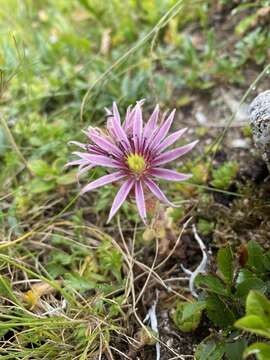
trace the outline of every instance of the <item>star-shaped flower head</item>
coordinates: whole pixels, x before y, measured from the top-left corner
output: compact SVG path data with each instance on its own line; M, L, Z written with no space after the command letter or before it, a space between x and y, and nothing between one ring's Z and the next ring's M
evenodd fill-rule
M156 182L159 179L171 181L181 181L189 179L192 176L188 174L183 174L173 170L162 167L168 163L191 151L198 141L194 141L186 145L167 150L186 132L187 128L181 129L169 135L168 134L174 118L175 110L171 111L171 113L159 123L159 106L157 105L150 117L148 121L144 124L142 114L142 107L143 101L141 100L133 107L128 107L124 121L122 124L117 106L114 102L112 111L106 109L107 115L107 127L106 131L91 127L85 132L90 141L88 145L76 142L71 142L85 150L82 152L74 152L80 158L67 164L68 165L79 165L79 174L88 170L96 166L101 166L108 169L109 173L96 180L91 182L84 187L81 192L84 193L111 183L119 183L120 187L114 199L110 212L108 221L110 221L127 198L131 191L134 191L138 211L143 221L146 222L145 192L150 192L159 200L173 207L173 205L161 190Z

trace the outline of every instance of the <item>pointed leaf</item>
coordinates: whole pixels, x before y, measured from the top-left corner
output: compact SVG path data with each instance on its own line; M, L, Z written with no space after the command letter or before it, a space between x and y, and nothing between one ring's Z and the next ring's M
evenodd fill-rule
M264 272L265 270L265 268L262 260L264 256L262 247L255 241L252 240L248 242L248 265L252 267L257 272Z
M224 343L219 341L215 341L214 339L206 339L198 345L195 354L195 359L198 360L221 360L223 357L225 351L225 347Z
M224 280L228 285L232 285L233 275L233 255L230 246L225 246L227 247L222 248L218 251L217 258L217 262L218 268Z
M248 357L249 356L254 354L258 360L269 360L270 358L270 345L265 343L255 343L251 345L244 351L244 359Z
M215 294L211 294L207 299L206 304L206 310L208 318L217 326L223 329L227 328L233 325L236 319L236 316L233 311L232 308L222 297Z
M207 288L208 293L209 292L212 292L217 294L225 296L227 295L227 291L225 287L224 288L224 283L216 276L210 274L208 275L203 275L199 274L196 279L196 285L202 288Z

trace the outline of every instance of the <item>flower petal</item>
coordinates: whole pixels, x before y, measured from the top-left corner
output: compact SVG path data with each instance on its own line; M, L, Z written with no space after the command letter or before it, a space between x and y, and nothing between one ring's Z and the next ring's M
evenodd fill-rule
M159 114L159 105L156 105L156 106L147 123L144 128L143 135L143 139L144 137L147 141L155 131L157 124L157 122Z
M79 170L77 174L77 175L79 178L82 174L91 169L96 166L92 164L88 165L90 164L86 165L84 164L79 166Z
M106 108L105 109L108 118L107 121L107 129L111 136L115 138L119 138L119 137L118 133L115 128L115 124L119 124L117 125L121 127L121 122L120 115L116 104L114 101L112 111Z
M72 144L82 148L85 149L86 149L86 147L87 145L77 141L69 141L68 145L69 144Z
M109 217L107 222L109 222L116 213L126 199L128 195L134 184L134 179L128 179L128 180L123 183L123 184L120 188L113 202L110 212Z
M119 113L118 108L115 102L113 102L113 115L115 119L116 119L119 124L121 124L120 114Z
M118 149L116 145L112 144L109 140L104 137L106 136L101 136L94 132L93 132L89 134L89 138L97 145L102 149L109 153L109 154L113 153L112 154L118 157L122 157L122 152Z
M126 133L128 132L126 131L130 128L131 124L130 125L131 121L132 116L131 116L133 112L132 105L129 105L126 111L125 119L122 125L123 128Z
M141 181L137 181L135 184L135 194L137 207L140 215L145 224L146 212L145 202L143 189Z
M142 100L137 101L135 106L134 108L131 106L128 107L125 120L122 126L126 133L127 134L131 134L133 133L133 129L134 117L136 109L136 105L137 106L143 107L142 106L145 100L144 99L140 99Z
M125 150L129 151L131 148L130 149L130 144L126 134L121 125L120 121L115 116L109 120L111 120L110 127L111 125L111 131L114 135L115 134L116 139L114 140L118 141L124 146Z
M192 149L198 142L198 140L184 146L171 150L160 155L155 158L153 162L153 166L158 166L172 161L183 155L188 152L192 150Z
M158 153L160 153L170 146L174 144L187 130L189 128L184 128L182 129L177 131L168 136L156 149Z
M174 109L170 114L167 119L160 127L152 141L150 145L150 148L154 150L160 143L165 137L170 129L171 126L174 118L175 112L176 110Z
M192 175L190 174L183 174L173 170L160 168L154 168L149 171L149 175L166 180L173 181L183 181L188 179L192 177Z
M177 207L177 206L169 201L165 195L156 184L155 182L148 178L143 180L145 181L144 182L152 193L157 197L160 201L165 203L172 207Z
M108 175L105 175L98 179L92 182L87 185L81 190L81 194L83 194L87 192L97 188L113 182L116 181L117 181L126 176L123 172L119 171Z
M113 116L112 116L107 119L107 123L106 126L109 133L111 137L116 138L117 136L114 130L113 123Z
M89 162L87 160L83 159L76 159L78 160L71 161L64 165L64 168L71 166L80 165L87 165Z
M89 163L96 165L114 168L124 168L124 165L122 165L118 162L117 161L112 159L109 157L101 155L96 155L87 153L75 152L73 153L79 156L83 159L88 160Z
M135 108L134 120L133 125L133 138L135 150L137 153L139 150L139 149L141 141L143 125L142 116L142 111L140 105L137 104Z
M87 149L88 153L87 151L88 154L97 155L108 156L107 152L100 148L95 145L89 145Z
M104 108L107 116L113 116L112 111L106 107Z

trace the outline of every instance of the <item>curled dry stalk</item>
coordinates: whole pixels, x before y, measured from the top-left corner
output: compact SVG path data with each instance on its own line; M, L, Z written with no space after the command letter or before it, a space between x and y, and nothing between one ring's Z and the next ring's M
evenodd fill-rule
M189 276L189 289L191 294L196 298L198 298L198 295L195 289L195 282L196 278L200 273L204 273L206 269L208 261L208 254L207 249L204 243L198 234L197 231L195 224L194 223L192 227L193 231L194 237L198 244L202 253L202 260L194 271L191 271L187 269L182 265L181 266L182 270Z

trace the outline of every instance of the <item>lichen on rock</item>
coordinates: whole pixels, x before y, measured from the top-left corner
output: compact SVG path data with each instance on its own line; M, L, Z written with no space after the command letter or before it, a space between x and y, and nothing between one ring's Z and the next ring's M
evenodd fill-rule
M270 171L270 89L259 94L252 102L250 106L250 124L253 135L254 142L260 153L263 159L266 163L269 171Z

